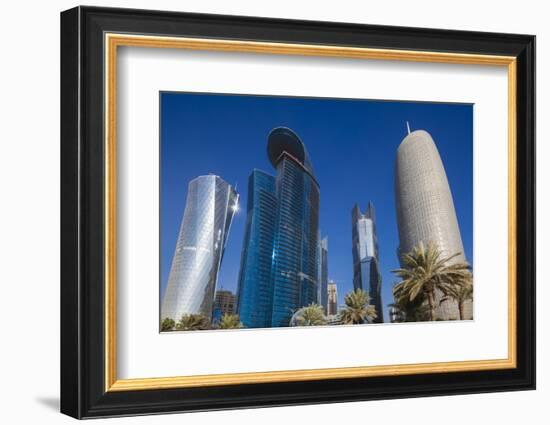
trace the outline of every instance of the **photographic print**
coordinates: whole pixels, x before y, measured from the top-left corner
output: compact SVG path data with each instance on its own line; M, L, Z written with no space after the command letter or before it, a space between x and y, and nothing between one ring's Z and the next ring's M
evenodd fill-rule
M87 418L477 393L535 389L535 37L530 35L368 25L79 6L61 13L61 412L76 418Z
M372 325L386 323L473 320L472 218L473 214L473 105L465 104L169 92L160 93L161 174L160 332L335 325Z

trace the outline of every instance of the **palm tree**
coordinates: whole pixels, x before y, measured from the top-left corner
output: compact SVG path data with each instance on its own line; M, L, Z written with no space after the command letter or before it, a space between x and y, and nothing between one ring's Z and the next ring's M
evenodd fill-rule
M344 324L360 324L374 320L377 316L377 314L374 306L370 305L370 297L363 289L357 289L346 295L344 301L346 305L339 314L341 322Z
M221 329L238 329L243 327L243 326L238 315L232 314L224 314L220 319L218 323L218 328Z
M436 291L441 291L444 295L449 296L454 287L460 286L470 272L468 263L462 262L449 264L450 260L456 257L459 253L453 255L447 258L442 258L439 250L434 244L429 243L427 249L421 241L418 246L413 248L411 252L403 255L402 260L404 267L393 271L402 281L393 287L393 294L398 305L416 301L422 304L427 300L429 308L429 320L436 321Z
M318 326L327 324L327 319L324 313L323 307L319 305L313 303L308 306L303 307L296 311L292 317L290 321L289 326Z
M171 331L174 330L175 325L176 325L174 320L170 318L166 318L162 321L161 326L161 332Z
M397 302L387 305L390 307L394 307L399 311L400 315L400 322L415 322L430 321L430 311L429 307L422 298L418 296L415 301L411 302L403 298Z
M204 316L200 314L184 314L176 326L177 330L189 331L200 330L204 330L209 329L210 325L209 320Z
M459 309L459 320L465 320L465 314L464 310L466 301L473 299L473 278L471 273L468 273L460 283L460 284L452 287L449 292L450 297L451 297L457 301Z

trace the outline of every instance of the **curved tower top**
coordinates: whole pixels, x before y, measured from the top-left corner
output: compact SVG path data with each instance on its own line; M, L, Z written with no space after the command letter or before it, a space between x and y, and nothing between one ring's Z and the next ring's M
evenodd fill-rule
M292 130L286 127L276 127L269 133L267 148L268 157L272 165L276 168L278 162L283 153L287 153L300 163L310 174L314 175L313 167L306 148L299 136Z

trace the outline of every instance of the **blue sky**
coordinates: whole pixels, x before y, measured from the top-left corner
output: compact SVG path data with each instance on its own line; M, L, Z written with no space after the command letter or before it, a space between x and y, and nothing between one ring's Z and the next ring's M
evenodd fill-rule
M161 93L161 239L160 243L161 277L161 297L166 284L185 204L188 182L199 175L214 173L238 188L241 208L234 218L218 280L218 287L236 291L246 214L247 178L254 167L275 174L266 154L267 136L274 127L285 126L294 130L306 145L314 167L321 193L320 226L322 235L329 238L329 277L337 282L340 305L345 294L352 289L351 210L357 201L363 211L371 199L376 210L382 281L382 299L387 321L387 305L393 301L391 290L395 280L391 270L398 267L397 250L398 238L393 183L394 163L397 148L407 133L406 120L410 122L411 130L424 129L432 135L442 158L452 192L467 259L472 260L473 196L473 107L469 104L454 104L342 99L213 94L175 93Z

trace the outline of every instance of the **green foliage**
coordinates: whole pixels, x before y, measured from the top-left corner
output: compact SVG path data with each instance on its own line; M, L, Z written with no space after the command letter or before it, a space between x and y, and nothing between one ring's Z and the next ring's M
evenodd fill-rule
M203 330L210 329L210 321L204 316L200 314L184 314L176 326L176 330L185 331Z
M471 317L465 317L464 306L465 308L465 303L469 300L473 300L473 277L471 273L467 273L461 281L459 285L455 285L450 288L448 295L452 298L457 301L459 308L459 320L471 319Z
M300 308L292 317L289 326L319 326L327 324L327 319L324 314L323 307L319 305L313 303L308 306Z
M162 321L161 326L161 332L165 332L174 330L176 324L174 320L170 318L166 318Z
M389 304L389 307L394 307L400 312L400 316L398 322L415 322L430 321L430 309L423 298L418 296L415 301L411 302L406 298L404 297L392 304Z
M243 326L238 315L232 314L224 314L220 319L217 326L220 329L238 329L243 327Z
M363 289L356 289L355 291L348 293L345 297L344 301L346 305L339 314L341 323L344 324L362 324L374 320L377 316L376 311L374 306L370 305L370 297Z
M441 258L441 251L433 244L429 244L427 249L421 241L418 246L413 248L411 252L403 255L402 260L404 267L393 271L396 275L402 279L400 283L396 284L393 289L393 293L397 306L405 315L408 321L425 316L424 308L427 302L428 310L428 320L433 321L437 320L436 313L436 291L441 291L444 295L453 297L471 274L468 263L462 262L450 263L459 253L453 255L447 258Z

